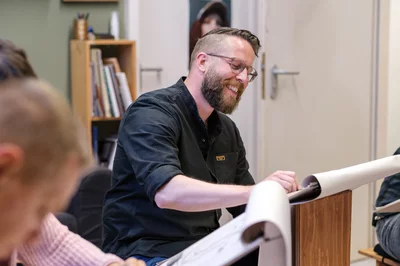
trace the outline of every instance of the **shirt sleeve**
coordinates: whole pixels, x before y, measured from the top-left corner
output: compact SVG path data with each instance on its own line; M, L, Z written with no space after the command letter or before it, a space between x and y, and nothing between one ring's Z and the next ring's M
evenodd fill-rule
M77 266L83 266L94 265L105 266L115 262L123 261L118 257L111 254L104 254L101 250L91 243L80 237L80 236L69 231L67 227L61 224L53 214L49 214L43 222L38 240L32 243L22 245L17 251L18 256L18 260L27 265L38 266L46 266L51 265L64 266L68 266L72 265Z
M180 133L177 115L172 107L166 106L165 102L155 99L145 98L139 99L129 108L127 113L122 122L119 134L119 140L120 144L123 148L136 176L137 181L143 188L150 200L154 203L154 198L157 191L166 183L175 176L182 173L180 164L178 143Z

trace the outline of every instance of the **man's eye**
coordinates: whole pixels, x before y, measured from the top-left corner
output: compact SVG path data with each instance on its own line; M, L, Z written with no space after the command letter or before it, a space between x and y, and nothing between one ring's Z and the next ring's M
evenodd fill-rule
M242 64L238 64L232 63L231 66L233 70L238 70L242 69Z

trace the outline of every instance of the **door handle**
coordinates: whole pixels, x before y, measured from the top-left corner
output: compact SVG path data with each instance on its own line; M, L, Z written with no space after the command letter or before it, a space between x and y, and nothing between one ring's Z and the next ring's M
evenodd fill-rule
M270 97L271 99L275 99L277 95L278 85L278 76L281 75L298 75L301 73L298 71L290 71L282 69L279 69L277 65L273 65L273 66L271 69L271 84Z
M140 64L139 66L139 76L140 74L139 81L139 94L143 93L142 92L142 88L143 80L142 73L145 72L156 72L157 74L157 80L160 81L161 75L160 75L163 70L163 68L161 67L156 67L152 68L142 67Z

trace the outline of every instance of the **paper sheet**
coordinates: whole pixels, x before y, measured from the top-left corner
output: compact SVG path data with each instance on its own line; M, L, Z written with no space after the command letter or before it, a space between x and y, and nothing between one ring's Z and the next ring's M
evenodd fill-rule
M233 220L181 252L160 264L164 266L170 265L179 266L229 265L260 246L259 266L288 266L292 264L291 257L291 224L289 200L292 205L304 203L356 188L374 181L400 172L400 154L341 169L316 174L306 177L301 184L305 189L287 195L278 183L271 181L260 182L253 190L245 212ZM384 210L388 213L389 207L400 211L400 200Z
M269 266L284 265L288 266L292 264L291 225L290 207L286 193L278 183L271 181L265 181L255 186L253 190L246 209L246 230L243 232L242 239L247 242L252 239L248 237L253 226L263 224L263 234L264 241L261 243L259 255L259 266Z
M290 207L286 194L282 187L277 183L272 181L267 181L256 185L251 194L245 213L244 213L197 242L176 255L163 262L161 265L166 266L199 266L210 265L217 266L230 265L236 261L257 248L263 243L268 243L269 250L275 250L274 254L270 254L275 258L263 262L262 266L291 265L291 238ZM269 263L279 261L279 264Z
M341 169L316 174L306 177L303 181L301 186L306 187L312 182L317 182L321 190L317 193L304 193L303 197L299 200L291 201L292 204L299 204L326 197L347 190L351 190L377 180L400 172L400 155L394 155L365 163L356 165ZM302 193L302 191L298 191L293 193L288 194L289 199Z

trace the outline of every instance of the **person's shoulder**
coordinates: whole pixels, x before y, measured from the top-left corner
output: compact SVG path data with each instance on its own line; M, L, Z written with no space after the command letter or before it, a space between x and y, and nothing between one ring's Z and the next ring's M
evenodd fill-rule
M155 90L143 94L139 97L129 106L124 115L123 121L130 119L138 119L144 123L146 119L151 117L153 120L156 116L160 119L166 119L167 117L176 118L178 111L176 105L176 98L179 93L179 88L173 85L169 87Z
M174 103L175 101L176 96L180 94L180 90L177 86L173 85L172 86L165 88L155 90L142 94L134 103L134 105L140 104L145 102L149 103L166 104Z

